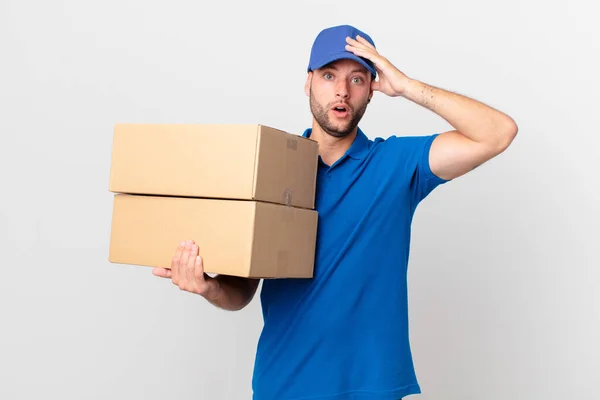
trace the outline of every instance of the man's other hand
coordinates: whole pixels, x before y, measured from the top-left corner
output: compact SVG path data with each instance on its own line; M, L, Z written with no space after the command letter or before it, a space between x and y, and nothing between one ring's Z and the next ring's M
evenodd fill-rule
M216 298L219 291L219 283L213 278L204 273L202 257L199 254L199 250L198 245L191 240L183 241L179 244L171 261L171 269L154 267L152 272L156 276L171 279L173 283L182 290L201 295L207 299L212 300Z

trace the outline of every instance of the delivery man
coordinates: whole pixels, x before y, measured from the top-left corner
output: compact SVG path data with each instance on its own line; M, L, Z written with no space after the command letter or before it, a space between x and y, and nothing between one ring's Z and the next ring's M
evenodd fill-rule
M312 124L302 135L318 141L320 150L315 205L319 218L314 277L310 279L265 279L260 295L264 320L264 326L258 343L252 386L255 400L285 400L300 399L323 400L390 400L420 393L410 350L408 325L407 278L411 223L417 205L436 187L467 173L506 150L517 134L517 125L509 116L473 99L438 88L408 77L377 50L370 36L351 26L335 26L324 30L316 37L311 50L305 87L313 117ZM153 274L169 279L182 290L199 294L215 306L228 310L240 310L252 300L260 281L228 276L209 277L204 273L198 244L183 240L174 253L171 270L155 268ZM410 100L444 118L454 129L446 132L420 136L369 139L358 126L375 92Z

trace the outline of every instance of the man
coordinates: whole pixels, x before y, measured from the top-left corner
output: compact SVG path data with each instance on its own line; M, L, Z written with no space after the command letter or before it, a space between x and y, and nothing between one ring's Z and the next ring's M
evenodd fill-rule
M316 208L320 215L314 279L264 280L261 293L264 327L258 344L253 381L254 399L261 400L319 399L324 400L361 400L398 399L420 392L413 365L408 334L407 278L411 222L417 205L437 186L465 174L504 151L514 139L518 127L510 117L475 100L431 86L408 77L377 51L373 41L368 35L351 26L336 26L322 31L315 40L311 52L305 89L313 116L312 127L302 134L319 142L320 156L317 183ZM238 310L249 304L260 281L226 276L209 277L204 274L197 244L189 241L181 244L174 256L171 270L154 269L156 275L169 278L183 290L200 294L213 304L226 310ZM433 111L448 122L455 129L444 133L425 136L368 139L358 125L375 91L394 97L402 97Z

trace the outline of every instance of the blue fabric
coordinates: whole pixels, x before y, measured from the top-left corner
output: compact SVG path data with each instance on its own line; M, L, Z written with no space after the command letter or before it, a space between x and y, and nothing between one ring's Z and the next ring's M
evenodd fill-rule
M310 279L280 279L264 280L260 296L264 320L264 327L258 343L253 381L254 400L395 400L420 391L413 364L409 342L407 288L407 267L409 256L411 222L417 205L438 185L445 182L431 172L428 161L429 149L436 135L416 137L395 137L370 139L359 129L357 137L345 155L330 167L320 160L317 181L316 206L319 218L314 277ZM302 136L310 136L310 128Z
M376 46L369 35L354 27L349 25L341 25L328 28L321 31L317 36L311 48L310 58L307 72L318 69L330 63L339 59L351 59L358 62L368 69L375 79L377 73L373 62L365 58L357 56L353 53L346 50L345 47L347 45L346 38L349 37L356 40L356 36L359 35L367 40L371 45Z

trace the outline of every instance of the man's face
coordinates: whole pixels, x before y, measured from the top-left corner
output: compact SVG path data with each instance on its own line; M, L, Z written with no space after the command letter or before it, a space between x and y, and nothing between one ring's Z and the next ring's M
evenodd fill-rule
M345 137L355 129L365 112L372 92L371 87L371 76L367 69L355 61L343 59L332 63L309 74L304 91L309 95L311 112L317 122L325 132L334 137Z

